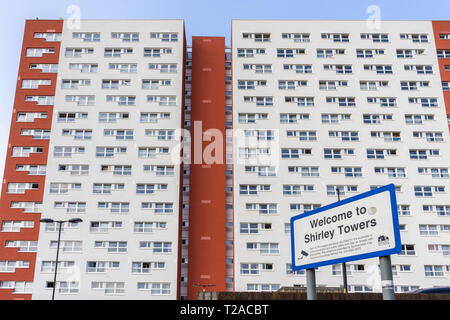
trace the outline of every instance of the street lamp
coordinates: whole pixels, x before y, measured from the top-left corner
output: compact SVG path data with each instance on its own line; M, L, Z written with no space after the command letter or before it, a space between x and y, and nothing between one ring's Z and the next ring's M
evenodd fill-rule
M47 218L42 218L44 219L40 219L40 222L45 223L57 223L59 227L58 234L57 249L55 267L54 280L53 285L52 300L54 300L56 284L57 271L58 265L59 252L60 240L62 225L62 224L66 222L73 223L79 223L83 221L82 219L78 218L74 218L67 220L55 220Z

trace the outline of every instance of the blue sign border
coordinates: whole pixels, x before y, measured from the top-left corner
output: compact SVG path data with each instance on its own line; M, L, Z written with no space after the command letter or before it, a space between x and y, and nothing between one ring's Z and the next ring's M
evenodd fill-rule
M399 253L401 250L401 243L399 227L397 203L394 184L389 184L379 188L339 201L299 215L292 217L290 221L291 233L291 247L292 269L294 271L314 268L327 265L337 264L345 262L365 259ZM361 254L335 259L327 260L315 263L305 265L297 266L295 262L294 224L294 221L328 210L377 194L381 193L389 190L390 195L391 207L395 240L395 247L390 249L371 252L369 253Z

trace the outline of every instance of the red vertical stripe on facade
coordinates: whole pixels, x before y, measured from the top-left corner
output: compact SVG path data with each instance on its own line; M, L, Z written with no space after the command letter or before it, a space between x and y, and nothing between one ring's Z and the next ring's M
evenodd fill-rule
M225 151L225 39L221 37L193 37L192 50L191 145L189 220L188 268L188 299L196 299L198 291L203 289L201 285L213 285L204 289L211 291L226 291L226 194L225 190L226 182ZM211 141L206 141L199 145L200 141L196 141L196 136L203 136L203 134L195 131L199 124L198 120L201 124L203 133L209 129L217 129L222 133L221 142L222 154L221 163L207 164L201 155Z
M433 28L435 41L437 50L450 50L450 40L444 39L440 39L440 34L450 34L450 21L432 21ZM445 71L445 65L450 66L450 59L438 59L440 72L441 76L441 80L444 82L450 82L450 71ZM450 91L444 92L444 97L447 115L450 115Z
M12 201L27 202L42 202L45 176L31 176L26 172L16 172L16 165L20 164L29 165L27 164L45 165L47 161L49 140L36 140L29 136L21 136L21 129L51 129L53 106L37 106L35 102L25 102L25 97L30 95L35 96L54 96L57 73L41 73L41 70L30 70L30 63L45 64L58 64L60 48L60 42L48 42L44 39L34 37L34 33L62 33L63 20L26 20L24 35L17 82L9 140L7 151L0 204L0 226L5 220L34 221L34 229L23 229L19 232L0 232L0 260L23 260L31 262L28 269L16 269L14 273L0 273L0 281L33 281L35 265L36 253L18 252L18 248L5 248L6 240L23 240L38 241L40 213L23 213L23 209L11 209L10 206ZM38 190L28 190L23 194L6 194L8 183L39 183ZM43 153L32 154L27 158L12 157L12 147L43 147ZM33 122L17 122L17 112L47 112L47 119L37 119ZM51 80L51 86L41 86L37 89L21 89L23 79L34 79ZM0 289L0 300L11 299L31 299L31 294L13 294L13 290L7 289ZM26 48L54 48L55 52L51 54L45 54L41 57L26 57Z

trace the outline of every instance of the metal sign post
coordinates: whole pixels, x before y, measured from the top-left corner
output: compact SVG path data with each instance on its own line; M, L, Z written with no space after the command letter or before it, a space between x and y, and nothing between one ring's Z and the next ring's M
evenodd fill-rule
M291 218L291 245L292 271L306 270L307 282L307 300L316 300L315 275L315 268L322 266L339 264L347 262L379 257L382 276L383 299L394 299L392 273L389 255L399 253L401 249L401 243L394 183L384 186L311 211L306 212ZM347 283L344 270L344 287Z
M315 269L313 268L306 270L306 274L307 294L307 300L317 300L316 289Z
M342 263L343 282L344 289L344 293L348 293L347 277L346 262ZM341 201L340 196L340 191L338 187L336 187L336 189L339 203Z
M381 277L382 291L383 300L395 300L395 297L393 279L392 268L390 255L386 256L381 256L379 257Z

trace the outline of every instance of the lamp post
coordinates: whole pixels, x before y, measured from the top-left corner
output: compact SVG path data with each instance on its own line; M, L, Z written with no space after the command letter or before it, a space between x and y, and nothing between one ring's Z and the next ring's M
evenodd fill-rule
M347 275L346 264L345 262L343 263L342 264L343 280L344 292L347 293L348 293L347 279ZM338 201L340 201L340 192L339 187L336 187L337 194L338 198Z
M45 223L57 223L58 225L58 232L57 251L56 256L55 269L53 285L52 300L54 300L56 284L57 271L58 265L59 254L60 240L61 234L62 224L66 222L73 223L78 223L82 222L82 219L78 218L74 218L67 220L55 220L47 218L42 218L44 219L40 219L40 222Z

